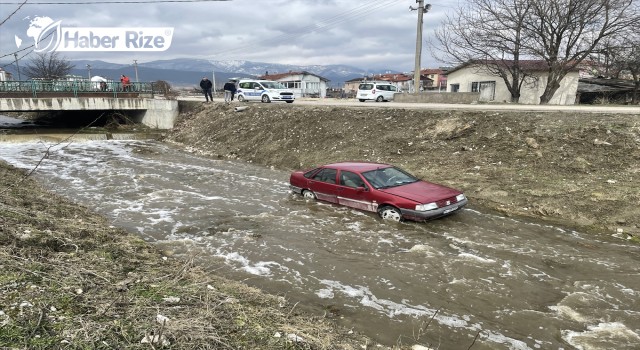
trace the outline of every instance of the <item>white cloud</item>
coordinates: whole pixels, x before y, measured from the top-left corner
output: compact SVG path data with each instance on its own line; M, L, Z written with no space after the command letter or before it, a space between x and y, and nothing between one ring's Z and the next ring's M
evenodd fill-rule
M385 69L412 71L414 62L417 12L409 10L409 6L416 6L415 0L234 0L232 1L178 3L67 5L25 5L0 28L0 57L15 51L15 35L24 35L28 22L22 19L27 16L39 15L62 21L62 26L93 27L175 27L175 32L172 45L166 52L141 52L95 53L66 52L65 56L72 59L101 59L106 61L124 63L136 59L140 62L184 57L220 60L244 60L275 63L300 64L346 64L374 71ZM443 0L433 6L430 12L425 15L424 39L430 35L447 11L451 11L457 0ZM6 18L19 6L6 4L10 0L0 0L0 19ZM434 67L440 64L431 57L425 42L422 59L422 67Z

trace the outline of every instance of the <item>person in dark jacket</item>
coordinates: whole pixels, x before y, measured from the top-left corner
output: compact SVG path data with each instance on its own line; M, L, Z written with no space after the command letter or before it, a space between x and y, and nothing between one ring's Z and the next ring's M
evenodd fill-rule
M205 96L206 100L206 102L213 101L212 90L213 85L211 81L206 77L203 77L203 78L200 83L200 86Z
M236 90L235 80L230 80L223 86L224 92L224 99L225 103L229 103L233 100Z

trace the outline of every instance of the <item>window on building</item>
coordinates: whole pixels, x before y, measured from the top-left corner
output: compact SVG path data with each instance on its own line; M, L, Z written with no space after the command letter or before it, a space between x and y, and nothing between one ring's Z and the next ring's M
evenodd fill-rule
M452 84L450 85L451 89L451 92L459 92L460 85L458 84Z
M471 92L479 92L479 82L472 82L471 85Z

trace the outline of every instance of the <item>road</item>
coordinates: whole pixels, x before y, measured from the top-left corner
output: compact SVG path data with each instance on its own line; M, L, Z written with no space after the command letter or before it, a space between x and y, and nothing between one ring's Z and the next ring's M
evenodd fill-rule
M600 105L533 105L511 104L491 104L487 103L471 104L417 103L379 102L360 102L354 99L339 99L327 98L323 99L305 98L300 98L293 103L297 105L320 106L339 106L352 107L375 108L395 108L418 109L445 110L506 111L557 112L570 112L591 113L614 114L636 114L640 115L640 106ZM179 100L194 101L204 101L204 96L185 96L179 98ZM214 98L214 102L220 103L224 103L223 98ZM248 104L257 103L261 102L248 102ZM236 101L234 105L240 103Z

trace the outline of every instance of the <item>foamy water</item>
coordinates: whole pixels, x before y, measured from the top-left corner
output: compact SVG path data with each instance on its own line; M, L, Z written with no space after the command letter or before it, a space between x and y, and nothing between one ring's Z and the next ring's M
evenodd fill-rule
M332 309L347 324L388 344L437 344L439 349L467 349L478 334L474 349L637 349L640 330L640 247L608 235L591 235L534 222L503 217L468 209L446 219L425 223L384 223L372 214L305 200L288 192L288 173L240 162L199 158L156 142L126 141L103 141L65 144L50 148L50 156L42 162L35 176L53 190L95 209L126 229L178 255L195 256L200 263L224 267L220 273L323 309ZM36 164L50 144L40 143L4 144L0 144L0 159L27 170ZM433 317L429 327L417 338L416 329Z

